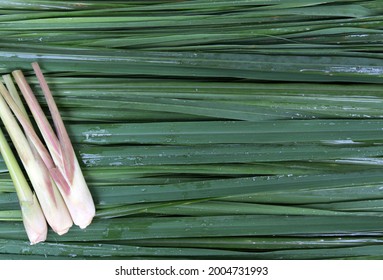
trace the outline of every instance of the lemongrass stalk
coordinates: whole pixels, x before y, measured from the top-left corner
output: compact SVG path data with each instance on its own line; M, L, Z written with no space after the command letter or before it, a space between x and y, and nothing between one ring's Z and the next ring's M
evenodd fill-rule
M79 164L74 152L71 142L54 100L40 68L37 63L32 63L33 67L42 89L54 122L58 137L54 133L45 115L24 76L20 70L13 72L14 77L33 115L46 143L51 155L56 168L49 168L53 177L58 185L70 212L74 223L81 228L87 227L91 222L95 214L95 206L90 192L86 183Z
M0 116L9 134L34 188L43 211L48 223L54 231L61 235L67 232L73 223L67 208L55 184L50 175L48 170L39 155L33 152L28 141L11 112L2 96L9 96L9 93L2 83L0 83Z
M31 244L35 244L46 240L48 230L46 220L40 205L35 195L31 190L17 161L1 129L0 130L0 151L7 166L15 188L19 200L24 226L28 237Z
M59 146L61 153L61 158L57 159L53 158L56 165L65 176L69 183L73 183L73 181L75 174L75 157L74 150L58 109L45 79L38 64L36 63L32 63L32 66L37 77L45 98L55 126L58 138ZM52 130L47 129L46 132L50 134ZM78 171L82 174L81 170ZM53 139L53 135L51 138Z

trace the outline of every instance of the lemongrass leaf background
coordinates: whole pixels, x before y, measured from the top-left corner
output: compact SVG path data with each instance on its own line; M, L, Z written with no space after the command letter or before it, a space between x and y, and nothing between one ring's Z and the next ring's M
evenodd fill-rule
M32 74L30 63L38 60L46 76L69 132L97 207L97 219L85 230L73 227L67 235L59 236L50 231L47 242L30 247L23 228L16 194L4 163L0 159L0 259L232 259L383 259L383 52L383 2L354 0L218 1L197 0L193 1L9 1L0 1L0 73L5 74L17 69L23 70L43 103L42 95Z

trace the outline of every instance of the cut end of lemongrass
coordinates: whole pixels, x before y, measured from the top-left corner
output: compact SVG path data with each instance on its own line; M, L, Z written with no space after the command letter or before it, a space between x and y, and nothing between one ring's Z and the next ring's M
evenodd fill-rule
M74 160L74 175L72 184L77 187L71 189L72 198L78 198L81 200L75 201L77 205L74 209L76 213L71 216L75 224L79 226L82 229L86 228L92 221L94 217L96 212L94 203L93 199L86 182L82 173L81 169L77 160Z
M87 227L92 221L95 214L95 206L90 192L85 181L84 177L82 173L79 165L76 160L74 164L75 168L74 176L70 186L64 176L57 167L52 169L51 170L52 177L60 190L64 200L67 206L72 219L74 224L78 226L83 229Z
M86 182L82 173L81 169L77 160L74 160L74 175L72 184L77 187L71 188L71 199L76 205L69 210L72 216L73 222L77 225L82 229L86 228L92 221L94 217L96 212L94 203L93 199Z
M20 203L22 212L23 222L25 229L31 245L33 245L45 241L47 237L47 233L48 229L46 220L38 201L34 194L32 201L24 201Z
M67 233L69 231L70 227L69 227L65 229L55 230L54 231L59 235L63 235Z
M34 186L40 186L36 188L38 188L43 192L53 192L49 195L39 196L39 200L42 206L44 213L49 224L53 231L61 235L67 232L73 224L73 222L67 207L54 181L50 176L49 172L46 168L41 159L36 156L36 160L31 163L29 168L36 171L34 172L27 172Z

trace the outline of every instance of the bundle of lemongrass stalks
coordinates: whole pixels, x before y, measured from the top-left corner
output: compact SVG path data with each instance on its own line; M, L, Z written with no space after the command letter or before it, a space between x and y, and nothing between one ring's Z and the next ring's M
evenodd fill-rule
M31 190L4 135L0 129L0 150L9 171L18 196L25 229L32 245L46 240L48 223L54 231L60 235L67 233L73 223L84 229L90 224L95 214L95 207L90 193L77 160L68 134L62 120L55 101L38 64L33 62L33 67L48 105L57 132L56 136L34 95L21 70L17 70L12 73L24 97L45 141L46 147L36 132L10 75L2 76L7 88L0 82L0 117L10 136L33 187L35 195ZM23 128L24 132L20 127L16 118Z
M154 259L383 259L383 87L383 1L310 0L164 1L84 1L10 0L0 2L0 72L5 75L16 69L22 69L46 115L50 109L30 69L30 62L38 61L51 89L96 206L96 217L86 230L74 227L61 237L49 231L46 242L31 246L25 232L16 190L4 161L0 160L0 259L65 259L69 258Z

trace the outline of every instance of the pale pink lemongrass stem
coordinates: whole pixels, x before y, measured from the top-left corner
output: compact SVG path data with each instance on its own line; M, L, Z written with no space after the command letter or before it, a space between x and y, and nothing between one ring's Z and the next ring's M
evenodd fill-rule
M21 92L31 111L39 129L44 139L53 160L55 162L60 160L62 156L61 151L60 144L42 109L32 91L21 70L17 70L12 72L16 82L21 91Z
M0 116L9 134L34 188L47 221L54 231L59 234L63 234L67 232L73 223L67 208L54 182L51 177L47 168L38 155L33 153L24 134L2 96L3 95L9 95L8 91L0 81Z
M34 71L44 95L55 126L59 141L61 145L62 152L62 160L60 165L57 161L56 164L63 173L64 171L66 175L65 177L69 180L69 184L71 184L74 176L74 162L76 160L73 147L70 139L65 127L54 99L42 72L37 62L31 64L34 70Z

